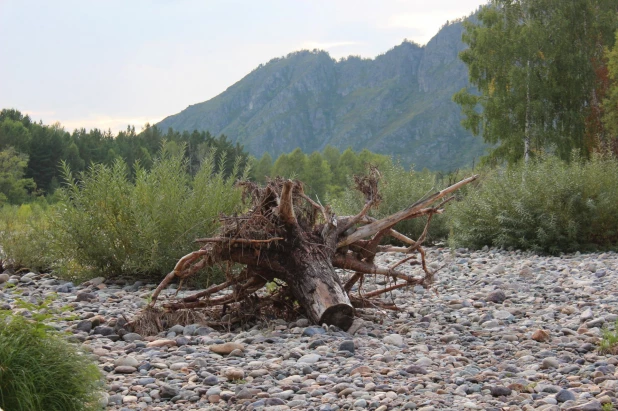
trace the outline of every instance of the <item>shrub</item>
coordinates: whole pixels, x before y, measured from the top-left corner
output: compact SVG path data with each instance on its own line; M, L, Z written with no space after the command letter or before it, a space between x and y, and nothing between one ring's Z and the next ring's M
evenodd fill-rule
M521 163L509 168L497 169L484 175L480 184L470 189L468 195L449 212L453 245L480 249L484 245L498 247L524 249L554 254L562 252L584 251L598 249L615 249L618 245L618 161L612 157L597 156L587 162L577 157L566 163L554 157L543 157L526 165Z
M234 180L240 175L237 164L231 177L225 178L223 172L215 173L214 154L204 159L200 169L192 180L188 173L186 161L182 155L183 150L170 151L164 145L150 172L136 165L135 181L131 181L126 164L118 159L112 166L97 164L75 178L68 167L64 164L64 175L69 184L60 191L61 202L52 227L55 253L55 270L62 276L74 277L84 273L107 276L124 275L148 277L158 280L173 268L178 259L195 248L194 239L211 233L217 228L219 213L232 213L240 206L240 191L234 188ZM225 170L223 157L219 169Z
M11 266L15 268L26 267L32 270L44 270L50 267L52 254L50 250L49 228L50 218L50 210L49 206L34 203L17 206L4 205L0 210L0 231L1 257L3 266Z
M415 202L442 188L445 184L437 174L424 170L419 172L415 171L408 171L399 164L388 162L381 166L379 170L383 177L380 183L379 189L382 196L382 201L378 208L371 211L370 215L379 219L406 208ZM338 215L352 215L357 213L362 209L364 202L363 196L355 189L349 187L338 197L330 200L333 207ZM432 219L428 232L427 241L432 242L448 238L448 228L445 217L441 215L435 215ZM416 239L422 234L427 218L419 218L401 222L396 225L395 229L411 238Z
M74 346L39 322L31 322L20 316L9 316L5 315L0 317L0 408L13 411L71 411L101 409L99 404L101 383L101 375L98 367Z

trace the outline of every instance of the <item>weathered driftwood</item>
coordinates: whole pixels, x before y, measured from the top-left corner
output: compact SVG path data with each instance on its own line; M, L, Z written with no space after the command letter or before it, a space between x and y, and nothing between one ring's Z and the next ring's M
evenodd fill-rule
M404 210L379 220L367 215L381 200L378 190L379 173L373 168L368 176L356 179L357 188L365 195L365 205L357 215L338 217L328 207L324 207L304 194L302 182L280 179L271 180L264 188L245 182L241 184L251 200L251 209L242 216L224 217L217 237L197 239L204 246L180 259L174 268L157 287L143 316L132 323L157 332L161 327L160 317L179 311L221 308L219 315L225 312L239 319L250 311L297 310L303 312L313 323L335 325L347 331L353 321L356 307L376 307L396 309L394 305L375 298L392 290L413 285L429 286L433 281L433 273L427 268L422 247L432 215L443 212L442 206L452 199L449 195L478 177L472 176L416 202ZM162 309L156 307L161 293L175 279L183 280L203 269L217 265L227 267L226 280L187 297L162 301ZM425 230L419 239L414 240L392 229L398 222L427 215ZM393 279L393 283L382 289L362 294L362 283L365 274L383 275ZM401 260L385 268L374 264L376 253L384 251L396 251L408 254ZM421 265L424 274L420 277L414 277L399 270L404 262ZM266 284L274 281L281 285L276 292L257 294ZM404 247L381 245L385 237L391 237L405 244ZM344 284L334 268L355 272ZM233 264L245 266L242 270L232 270ZM214 295L224 290L232 291L228 293ZM356 285L357 293L351 293Z

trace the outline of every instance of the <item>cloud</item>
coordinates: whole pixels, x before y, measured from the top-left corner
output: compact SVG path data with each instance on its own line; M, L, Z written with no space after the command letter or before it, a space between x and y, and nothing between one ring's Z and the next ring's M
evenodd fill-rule
M409 32L409 38L422 44L426 44L437 32L437 28L441 27L446 21L444 14L437 12L422 12L420 13L401 13L392 15L378 24L379 29L394 30L404 30Z
M328 42L320 42L308 41L301 44L301 49L310 49L308 50L317 49L328 50L333 48L349 46L355 45L359 45L363 44L358 42L352 41Z
M21 110L22 113L25 114L29 115L31 119L34 119L40 117L46 117L53 116L57 113L54 111L50 111L26 110Z

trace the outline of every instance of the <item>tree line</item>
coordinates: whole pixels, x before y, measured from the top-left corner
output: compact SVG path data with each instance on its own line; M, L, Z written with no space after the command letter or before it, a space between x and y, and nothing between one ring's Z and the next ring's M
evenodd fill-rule
M168 142L168 150L185 150L187 166L193 175L198 169L200 161L209 153L216 152L218 157L226 160L217 162L215 169L218 173L220 166L228 176L237 161L242 168L249 162L249 155L241 145L232 143L224 134L216 137L206 131L180 132L169 129L165 133L156 127L147 124L138 134L132 126L116 134L95 128L88 131L83 128L68 132L59 123L48 125L34 121L27 115L13 109L3 109L0 113L0 193L0 202L21 203L31 196L51 195L62 182L60 162L65 162L73 172L78 173L84 170L92 164L102 164L111 165L120 158L132 167L137 164L146 169L150 168L164 141Z
M464 115L463 126L492 145L488 159L512 163L522 159L526 160L541 153L552 153L567 161L574 148L587 158L595 151L609 151L618 155L618 48L615 44L618 36L618 3L614 0L493 0L465 23L463 40L469 47L459 55L468 68L471 87L463 89L454 95L453 100L461 105Z
M260 183L265 183L267 177L276 176L298 179L304 182L306 192L314 197L323 200L328 196L332 198L338 196L347 187L351 176L364 174L369 164L380 166L390 162L390 157L370 152L367 148L357 153L350 148L342 151L328 144L322 152L316 151L310 154L306 154L299 148L288 154L283 154L274 160L267 152L259 160L255 159L250 174L253 179Z
M249 178L263 184L268 177L280 176L305 181L307 193L322 200L328 195L335 196L343 191L351 175L363 173L367 164L381 165L391 160L387 157L364 150L356 152L349 148L343 151L328 145L323 151L307 154L298 149L274 159L267 153L259 159L250 156L239 143L234 144L223 134L216 137L207 131L179 132L169 129L164 133L156 126L147 125L137 134L133 126L114 135L111 131L76 129L72 133L65 130L59 123L48 125L35 121L15 109L3 109L0 113L0 203L21 204L33 198L52 194L63 182L61 163L65 163L75 176L94 164L112 165L118 160L123 160L129 167L129 172L133 174L136 164L147 171L151 168L164 142L167 152L183 152L186 166L190 175L195 175L205 157L212 154L216 156L214 172L222 171L226 177L232 175L234 167L250 167Z

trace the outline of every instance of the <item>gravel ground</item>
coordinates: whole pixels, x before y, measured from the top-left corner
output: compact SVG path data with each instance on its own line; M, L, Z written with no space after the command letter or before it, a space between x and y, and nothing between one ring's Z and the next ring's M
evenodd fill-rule
M15 307L16 297L35 303L54 293L53 307L72 306L74 311L63 313L53 325L60 330L69 330L95 358L106 377L106 395L102 402L110 410L365 410L610 410L618 405L618 356L600 354L597 349L604 325L613 328L618 316L618 253L577 254L552 257L495 250L472 251L428 248L427 259L433 269L442 268L431 291L419 287L397 290L388 295L401 309L398 313L366 309L348 332L312 325L304 318L291 323L275 320L243 329L222 331L199 325L174 326L158 336L148 337L125 331L121 326L144 306L155 284L105 282L100 278L78 286L36 273L0 274L0 309L11 309L28 317L29 311ZM363 288L367 291L384 286L384 279L368 277ZM392 262L402 255L384 254L378 257L382 263ZM418 274L416 265L408 267L409 272Z

